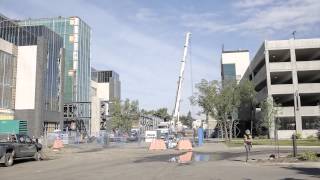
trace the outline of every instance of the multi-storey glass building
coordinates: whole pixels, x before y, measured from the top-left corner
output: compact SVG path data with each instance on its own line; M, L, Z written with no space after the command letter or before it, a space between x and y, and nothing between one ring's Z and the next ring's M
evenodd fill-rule
M14 96L15 78L14 67L16 66L17 58L17 47L13 44L0 38L0 111L1 109L0 115L0 119L11 119L13 118L13 114L12 110L14 109Z
M15 22L3 16L0 16L1 21L5 23L0 24L0 36L3 52L0 52L0 72L3 82L0 82L3 91L0 95L3 107L14 111L14 119L28 120L28 127L30 135L40 136L47 128L57 129L61 122L63 105L62 103L64 67L63 44L63 39L56 33L42 25L36 26L20 26Z
M64 74L64 96L63 100L65 105L64 110L64 116L66 124L76 119L84 123L87 130L90 126L89 122L90 116L90 51L91 29L85 22L78 17L56 17L54 18L30 19L19 21L19 25L24 26L30 26L43 25L60 35L63 39L65 53L64 57L65 61Z
M91 29L84 21L77 17L58 17L54 18L31 19L20 21L19 24L23 26L36 25L43 25L47 27L60 35L63 39L64 46L65 50L65 72L64 101L65 103L80 102L89 102L90 76L90 49Z

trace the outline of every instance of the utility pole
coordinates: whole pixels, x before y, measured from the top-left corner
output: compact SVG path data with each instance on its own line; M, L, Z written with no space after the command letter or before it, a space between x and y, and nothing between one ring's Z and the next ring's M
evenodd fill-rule
M173 118L170 124L174 126L175 127L179 122L179 115L181 99L181 93L183 77L184 72L185 68L187 52L189 44L191 33L187 31L186 36L184 48L183 57L182 57L180 70L178 82L178 86L176 94L175 106L173 114Z

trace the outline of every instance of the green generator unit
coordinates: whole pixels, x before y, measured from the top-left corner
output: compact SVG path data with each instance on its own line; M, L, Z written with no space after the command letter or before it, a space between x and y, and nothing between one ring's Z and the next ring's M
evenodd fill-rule
M0 133L4 133L21 134L26 134L28 133L27 122L26 120L0 120Z

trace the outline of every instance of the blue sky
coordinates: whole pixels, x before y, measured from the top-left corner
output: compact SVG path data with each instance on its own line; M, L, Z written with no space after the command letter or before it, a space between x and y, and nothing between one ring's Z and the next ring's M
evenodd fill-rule
M320 0L239 0L235 1L227 0L172 0L168 1L158 0L142 0L138 1L124 0L51 0L0 0L0 13L14 19L19 19L62 16L78 16L88 23L92 29L91 63L96 68L102 70L114 70L119 73L122 83L122 98L139 99L141 108L152 109L163 107L173 108L181 57L183 50L184 36L187 31L192 31L191 48L191 54L186 67L181 111L187 112L190 107L188 98L191 94L191 78L195 84L203 78L209 80L220 79L220 57L222 43L226 50L241 49L249 49L252 57L265 39L289 39L293 30L297 31L296 38L319 38L320 32ZM190 73L190 61L192 61L192 79ZM197 108L193 108L193 112L197 111Z

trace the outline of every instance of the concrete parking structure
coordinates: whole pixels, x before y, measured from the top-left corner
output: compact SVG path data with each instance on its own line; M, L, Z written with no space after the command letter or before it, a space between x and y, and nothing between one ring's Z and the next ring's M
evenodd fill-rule
M266 41L264 42L251 62L242 80L242 81L247 79L253 82L257 93L256 97L257 101L256 117L261 118L260 113L259 104L269 96L278 106L278 113L277 117L279 121L279 129L278 134L279 138L290 138L294 132L300 133L305 138L309 136L315 136L319 127L320 109L320 39L291 39L285 40ZM243 116L242 120L248 120L250 117ZM269 134L273 136L273 131Z

